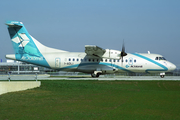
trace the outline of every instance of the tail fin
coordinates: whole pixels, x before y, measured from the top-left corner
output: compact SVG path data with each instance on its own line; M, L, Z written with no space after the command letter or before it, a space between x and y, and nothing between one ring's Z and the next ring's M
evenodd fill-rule
M6 25L8 25L8 29L12 42L15 52L15 54L28 54L37 56L41 56L41 54L38 49L34 42L33 42L32 38L27 31L22 22L16 21L8 21L7 20Z
M15 54L13 55L6 55L6 58L16 60L25 62L42 66L47 67L49 67L49 65L48 63L38 48L38 47L44 50L45 48L49 48L40 43L31 36L30 35L27 31L22 22L14 21L7 21L6 24L8 26L8 30L10 35L15 52ZM38 44L39 46L35 45Z
M49 67L50 67L47 61L45 60L49 59L48 60L50 59L48 55L53 53L54 54L61 52L68 52L66 51L60 50L48 47L47 47L43 45L31 36L27 31L25 27L22 22L16 21L7 21L6 24L8 26L8 30L10 35L15 52L15 54L13 55L6 55L6 58L16 60L25 62L42 66Z

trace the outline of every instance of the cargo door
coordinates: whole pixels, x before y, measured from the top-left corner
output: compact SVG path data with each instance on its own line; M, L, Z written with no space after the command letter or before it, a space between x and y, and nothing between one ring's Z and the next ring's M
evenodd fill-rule
M55 58L55 68L60 68L61 66L61 59L59 58Z

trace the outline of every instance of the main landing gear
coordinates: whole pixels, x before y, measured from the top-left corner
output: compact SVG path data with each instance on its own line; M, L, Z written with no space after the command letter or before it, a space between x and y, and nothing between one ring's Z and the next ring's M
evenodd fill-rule
M90 75L94 78L98 78L101 73L102 75L102 71L93 71L95 72Z
M90 75L94 78L98 78L99 76L99 74L95 74L93 73Z

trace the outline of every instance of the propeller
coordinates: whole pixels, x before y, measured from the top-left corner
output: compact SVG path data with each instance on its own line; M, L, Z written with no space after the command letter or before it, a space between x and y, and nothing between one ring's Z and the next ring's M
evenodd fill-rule
M125 47L124 42L123 40L122 50L120 56L121 62L123 62L123 56L126 56L127 54L125 51Z

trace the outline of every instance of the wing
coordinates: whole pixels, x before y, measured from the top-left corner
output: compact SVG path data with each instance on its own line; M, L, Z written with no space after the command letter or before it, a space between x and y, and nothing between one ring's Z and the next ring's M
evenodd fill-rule
M93 45L85 45L85 53L88 55L93 55L98 57L102 57L103 55L106 51L106 50L97 46Z

